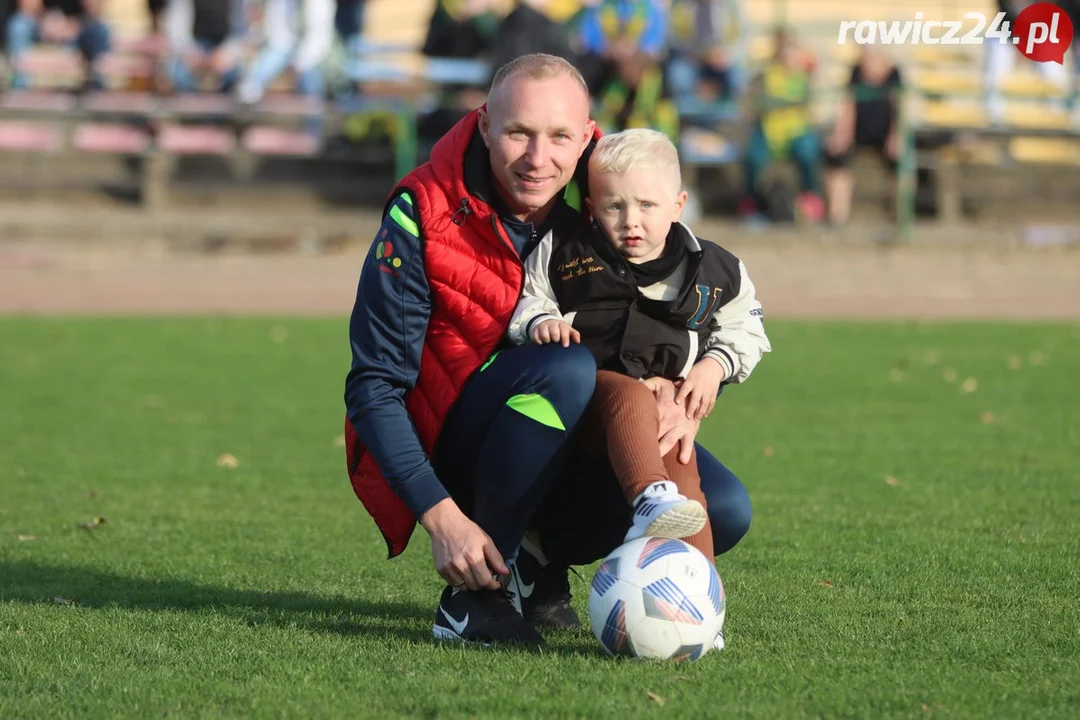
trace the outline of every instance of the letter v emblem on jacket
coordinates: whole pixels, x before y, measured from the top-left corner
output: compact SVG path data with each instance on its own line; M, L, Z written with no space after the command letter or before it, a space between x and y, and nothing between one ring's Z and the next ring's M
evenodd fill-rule
M695 287L698 297L698 306L696 312L687 322L688 329L695 331L703 327L712 316L717 308L722 290L721 288L712 288L710 293L710 285L698 284Z

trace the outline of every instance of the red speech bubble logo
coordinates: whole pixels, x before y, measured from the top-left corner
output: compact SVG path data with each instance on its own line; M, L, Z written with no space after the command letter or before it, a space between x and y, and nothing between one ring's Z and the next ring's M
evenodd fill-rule
M1051 2L1039 2L1024 9L1018 16L1014 24L1012 34L1014 44L1022 55L1035 62L1054 62L1062 65L1073 38L1074 29L1070 18L1061 8Z

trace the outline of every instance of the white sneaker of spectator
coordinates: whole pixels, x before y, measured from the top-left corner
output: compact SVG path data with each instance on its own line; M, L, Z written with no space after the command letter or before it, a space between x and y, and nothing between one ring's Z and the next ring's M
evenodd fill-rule
M237 93L237 98L241 103L250 105L258 103L263 97L265 92L263 87L257 83L250 81L245 81L238 86Z

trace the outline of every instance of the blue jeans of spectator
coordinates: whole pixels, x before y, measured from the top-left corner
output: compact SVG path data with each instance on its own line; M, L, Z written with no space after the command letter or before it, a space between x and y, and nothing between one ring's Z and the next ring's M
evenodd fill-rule
M742 69L737 66L731 66L721 73L707 71L697 58L681 54L672 54L667 64L667 82L671 93L676 102L691 101L697 96L699 82L704 79L718 79L721 74L724 86L723 99L738 97L742 91L745 78Z
M19 12L10 17L6 29L6 40L9 60L14 67L25 53L35 44L41 41L40 26L37 19L25 13ZM105 23L96 18L86 20L72 43L79 51L89 66L110 50L111 42L109 29ZM13 76L12 87L16 89L26 88L29 83L24 73L16 71ZM91 85L99 86L103 83L98 75L91 69L89 78Z
M362 50L363 41L362 36L366 3L366 0L338 0L335 16L335 29L345 44L350 54L359 54Z
M292 50L267 46L257 55L252 64L247 80L256 84L265 91L289 66L293 54ZM324 73L321 66L316 66L297 74L296 92L300 95L317 98L323 98L326 92ZM322 132L322 121L318 118L313 118L304 121L305 130L316 133Z
M187 66L182 56L175 56L169 61L168 70L169 79L175 91L184 93L195 92L199 89L200 77ZM219 91L229 93L238 80L240 71L239 64L224 73L220 79ZM201 51L208 54L213 52L218 46L214 43L206 39L195 37L195 44Z
M798 170L802 192L820 192L819 167L821 156L821 148L817 135L810 131L792 140L788 149L788 156ZM769 146L759 123L750 138L747 148L745 160L745 167L747 188L750 193L756 195L758 189L757 184L761 175L770 164L776 160Z

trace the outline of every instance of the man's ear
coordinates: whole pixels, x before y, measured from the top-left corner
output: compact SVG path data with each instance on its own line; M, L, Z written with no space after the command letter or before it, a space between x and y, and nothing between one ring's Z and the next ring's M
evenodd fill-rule
M485 106L478 109L478 129L485 144L490 150L490 140L489 135L491 127L490 119Z
M589 119L586 126L581 149L579 153L579 158L583 155L589 144L592 140L595 132L595 121Z

